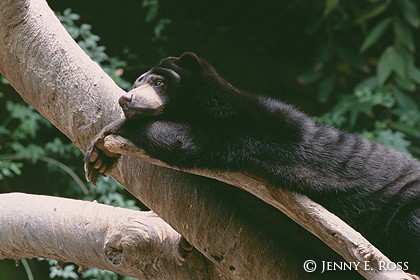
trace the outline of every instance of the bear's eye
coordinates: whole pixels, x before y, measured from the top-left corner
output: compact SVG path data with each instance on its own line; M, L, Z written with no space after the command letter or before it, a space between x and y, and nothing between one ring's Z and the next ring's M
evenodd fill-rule
M164 84L163 80L158 79L153 81L153 85L157 87L162 86Z

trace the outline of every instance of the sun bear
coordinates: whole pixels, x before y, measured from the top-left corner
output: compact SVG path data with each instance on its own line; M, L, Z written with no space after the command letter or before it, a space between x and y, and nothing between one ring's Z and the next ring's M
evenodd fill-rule
M86 178L94 184L99 175L106 175L114 166L119 156L105 149L102 141L106 135L117 134L127 138L153 156L169 164L184 168L204 168L218 170L239 171L259 178L274 186L288 189L305 194L338 216L362 234L395 262L407 262L409 272L420 275L420 163L411 157L360 137L316 122L303 113L280 101L246 92L237 88L222 78L209 63L195 54L187 52L178 57L166 58L136 80L132 89L118 100L126 118L112 123L104 128L93 141L85 156Z

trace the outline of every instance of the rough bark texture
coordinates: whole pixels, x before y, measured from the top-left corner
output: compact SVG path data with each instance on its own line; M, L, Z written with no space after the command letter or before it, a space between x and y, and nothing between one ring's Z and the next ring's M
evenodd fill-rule
M202 255L195 251L182 266L178 266L174 258L178 245L180 235L167 224L151 211L145 212L124 209L91 202L44 196L14 193L12 194L0 194L0 259L6 258L13 259L41 257L55 259L59 263L72 262L79 265L79 271L85 268L94 267L110 270L122 274L143 279L220 279L218 274Z
M43 0L5 0L0 2L0 71L25 100L69 137L71 141L84 150L97 132L105 125L122 116L117 102L117 98L122 92L102 70L99 66L88 58L66 32L47 5ZM294 257L272 242L264 232L231 203L230 198L225 195L226 185L209 179L152 165L131 157L123 157L113 175L126 188L185 237L210 260L218 266L223 273L232 279L271 279L275 274L278 279L303 279L308 277Z

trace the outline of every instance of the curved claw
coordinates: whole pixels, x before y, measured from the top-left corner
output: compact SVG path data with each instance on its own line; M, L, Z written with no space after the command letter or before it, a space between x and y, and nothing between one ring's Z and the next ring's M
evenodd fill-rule
M100 175L105 176L115 167L117 163L120 156L119 154L114 154L108 151L104 151L98 140L96 140L91 146L85 154L84 160L84 164L85 176L86 180L96 186L96 182Z
M176 254L175 253L176 263L179 265L177 266L182 266L186 259L192 252L194 248L182 235L181 237L178 246Z

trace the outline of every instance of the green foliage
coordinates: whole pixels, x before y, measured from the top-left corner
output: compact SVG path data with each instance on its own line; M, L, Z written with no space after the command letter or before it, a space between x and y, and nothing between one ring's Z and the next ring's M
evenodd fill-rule
M389 6L391 1L387 0L385 1L377 1L376 3L372 3L366 8L357 13L356 19L354 21L355 24L360 24L365 22L383 13ZM350 6L356 7L359 5L357 4L350 4Z
M4 122L2 126L2 130L4 134L10 134L11 138L18 140L23 140L28 138L33 139L36 135L36 133L39 129L42 124L48 126L51 124L49 122L36 113L32 106L28 106L24 104L16 103L10 101L6 101L6 109L9 113L9 118ZM13 119L19 122L18 126L13 129L13 131L7 129L6 127Z
M122 88L127 89L131 87L131 83L128 82L121 77L123 73L127 63L124 61L114 57L109 57L106 53L106 47L99 45L100 37L92 33L92 26L88 24L84 23L79 26L76 21L80 20L80 16L72 12L73 11L69 8L64 10L62 14L57 14L60 21L72 37L86 53L93 60L98 63L107 74Z
M142 7L146 9L146 14L145 21L148 23L155 22L155 27L154 25L153 32L154 36L151 41L157 41L159 40L166 41L168 38L162 34L167 25L171 24L171 20L167 18L158 18L159 4L159 0L142 0Z
M89 269L83 273L83 278L89 279L94 278L94 279L113 280L136 280L136 278L134 278L126 276L119 276L116 274L108 271L97 269Z
M75 270L77 270L76 269L75 265L71 264L64 266L60 269L57 269L56 265L56 261L52 260L48 260L48 262L50 266L50 272L49 277L52 279L58 277L62 278L63 279L79 279L78 275ZM41 259L39 260L43 260L45 259Z
M394 19L391 17L387 17L378 23L370 32L366 37L364 40L360 49L361 53L365 51L378 41L385 33L387 30L391 25Z
M59 269L57 269L56 261L52 260L47 260L39 257L38 261L47 261L50 266L50 273L49 275L50 279L58 278L63 279L85 279L108 280L134 280L136 279L131 277L125 276L120 276L114 273L109 271L92 268L85 271L80 275L77 270L76 266L72 264L68 264Z
M0 142L2 154L0 156L0 181L6 177L12 177L15 175L21 175L22 171L23 163L16 161L24 159L34 162L41 156L45 155L44 150L39 146L31 143L42 126L49 127L50 125L46 120L36 113L34 109L30 106L18 103L7 101L5 107L9 114L7 118L0 125Z
M321 120L342 128L360 132L372 139L400 150L408 151L419 157L420 134L415 131L420 131L420 112L415 100L419 99L420 79L420 69L418 63L418 39L416 42L414 34L419 34L420 21L419 10L419 2L408 0L369 1L365 0L349 1L341 1L325 0L325 5L321 6L313 2L309 5L314 14L319 14L318 18L322 18L321 22L312 23L308 31L324 39L324 45L318 48L313 64L297 80L303 85L317 86L317 95L320 102L334 105L331 110L320 117ZM343 36L350 36L353 40L344 40L345 44L341 44ZM301 0L300 5L309 3Z
M25 104L6 101L6 109L9 114L7 118L0 125L0 141L1 145L0 166L0 181L6 177L11 177L22 174L22 169L24 165L22 161L28 161L35 164L40 158L47 155L51 156L68 157L81 157L81 152L73 144L69 143L64 144L60 138L56 137L42 145L35 143L37 134L43 129L52 129L51 124L34 110L32 106Z
M23 166L24 165L20 162L15 162L8 160L0 160L0 180L1 180L6 177L12 177L15 175L21 175L21 169Z
M124 196L122 192L124 190L122 186L118 183L111 177L104 177L100 179L102 180L98 180L96 187L89 185L89 195L83 197L83 199L91 201L95 200L100 203L136 210L139 210L139 207L137 206L135 201Z

